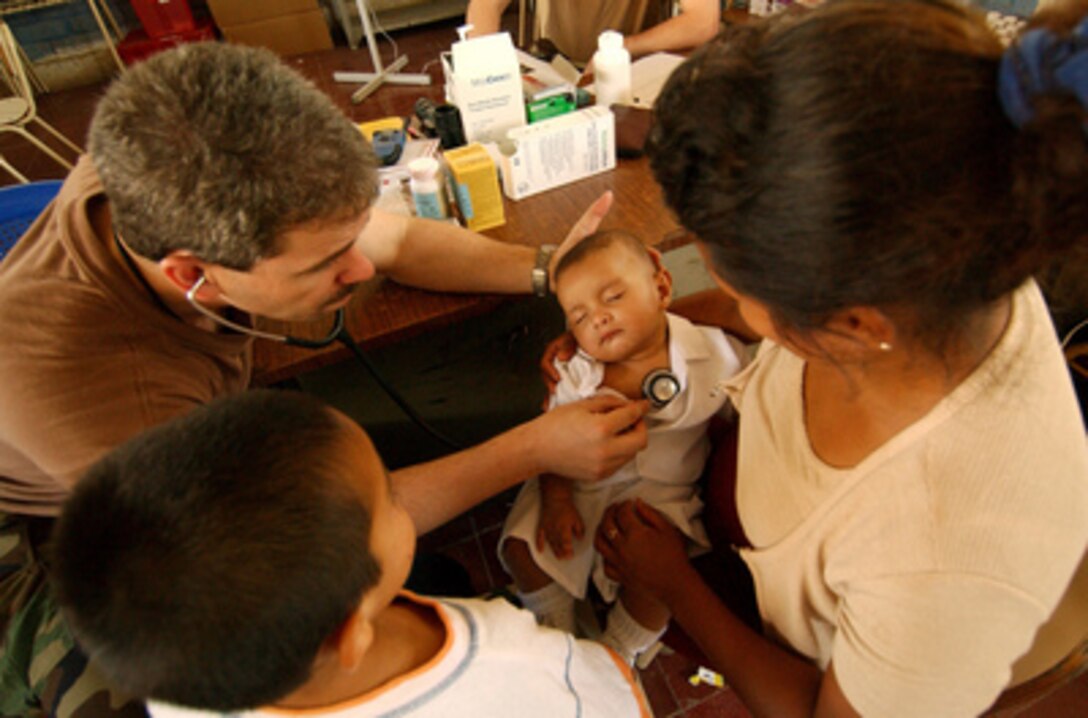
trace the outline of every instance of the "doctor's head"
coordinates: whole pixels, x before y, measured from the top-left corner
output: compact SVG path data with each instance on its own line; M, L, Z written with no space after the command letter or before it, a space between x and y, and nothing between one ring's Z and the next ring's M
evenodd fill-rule
M373 266L354 241L366 223L377 188L375 156L358 129L326 95L267 50L210 42L180 46L135 65L111 85L97 107L89 132L89 155L104 185L115 230L131 252L163 266L182 289L204 277L209 300L280 319L296 319L322 313L341 304L348 287L373 276Z

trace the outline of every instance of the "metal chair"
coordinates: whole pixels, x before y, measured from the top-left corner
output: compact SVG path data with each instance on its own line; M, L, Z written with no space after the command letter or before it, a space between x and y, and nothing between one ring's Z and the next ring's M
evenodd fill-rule
M83 150L38 116L34 95L18 46L8 25L0 20L0 62L3 66L4 74L11 80L13 96L0 99L0 132L16 132L48 155L67 170L71 169L73 165L26 128L27 124L36 123L78 156Z
M0 261L4 257L57 194L62 184L61 180L47 180L37 182L0 188Z
M0 167L14 177L20 182L24 184L28 183L29 179L8 162L6 158L2 155L0 155Z

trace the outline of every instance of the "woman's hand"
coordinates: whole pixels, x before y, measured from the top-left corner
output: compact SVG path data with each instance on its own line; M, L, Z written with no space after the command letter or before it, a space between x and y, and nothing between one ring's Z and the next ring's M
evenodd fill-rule
M689 563L683 535L665 519L663 515L642 501L638 499L614 504L607 509L599 525L594 544L596 549L604 558L606 575L624 585L644 591L668 606L668 595L678 587L680 574L684 569L694 572Z
M545 399L544 409L548 409L549 399L560 379L559 372L555 365L555 360L566 361L571 359L577 350L577 344L572 334L566 332L550 342L545 348L540 364L541 373L548 390L549 397Z

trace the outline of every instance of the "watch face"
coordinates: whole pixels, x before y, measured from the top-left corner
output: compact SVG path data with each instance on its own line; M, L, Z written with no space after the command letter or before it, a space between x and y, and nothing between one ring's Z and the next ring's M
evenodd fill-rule
M680 392L680 384L678 378L671 372L665 369L657 369L649 373L644 379L642 385L642 393L650 402L653 407L659 409L671 402Z
M545 269L537 267L533 269L531 273L531 280L533 293L538 296L543 296L546 292L548 284L547 283L547 273Z

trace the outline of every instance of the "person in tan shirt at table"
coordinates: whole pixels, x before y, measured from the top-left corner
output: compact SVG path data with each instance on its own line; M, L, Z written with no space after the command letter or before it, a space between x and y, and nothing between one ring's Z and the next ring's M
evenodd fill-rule
M720 23L720 8L718 0L682 0L679 15L670 17L663 11L664 3L647 0L601 0L586 2L575 0L538 0L534 14L532 37L534 41L548 40L568 59L580 66L589 62L597 47L597 36L605 30L616 30L623 33L625 48L635 57L661 51L684 50L699 46L709 40L718 32ZM470 0L466 14L466 23L473 25L472 35L484 35L500 30L500 19L511 0Z

